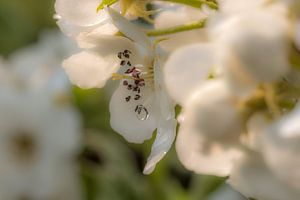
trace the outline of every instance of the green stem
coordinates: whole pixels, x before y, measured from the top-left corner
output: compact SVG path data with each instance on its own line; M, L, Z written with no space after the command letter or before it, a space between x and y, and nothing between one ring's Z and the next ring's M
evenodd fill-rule
M173 34L177 33L191 30L200 29L204 27L205 25L206 20L205 19L203 20L197 21L185 24L163 29L158 29L147 31L147 35L150 36L161 36L166 35Z
M191 6L197 8L201 8L203 4L205 4L209 6L210 8L214 9L218 9L218 5L215 3L210 1L204 0L158 0L161 1L165 1L175 3Z

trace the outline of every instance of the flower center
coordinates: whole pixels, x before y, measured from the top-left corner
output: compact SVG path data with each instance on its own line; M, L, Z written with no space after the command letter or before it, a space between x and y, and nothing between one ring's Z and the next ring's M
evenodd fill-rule
M15 134L11 141L11 147L12 151L16 156L19 160L26 161L27 161L31 160L34 156L36 148L36 144L34 139L31 133L29 132L24 131L20 131Z
M120 65L125 69L123 74L114 73L112 76L114 80L121 80L124 88L128 91L128 95L124 97L124 101L129 102L133 101L137 103L137 104L134 110L138 119L141 120L147 120L149 116L149 113L146 107L140 102L145 100L142 94L143 89L148 86L152 86L154 82L154 72L153 67L146 67L142 65L137 65L133 66L130 59L132 52L128 50L124 50L123 52L118 52L117 56L120 60Z

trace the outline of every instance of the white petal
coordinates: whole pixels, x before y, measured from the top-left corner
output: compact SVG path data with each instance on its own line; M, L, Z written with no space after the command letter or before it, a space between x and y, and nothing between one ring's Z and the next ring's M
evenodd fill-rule
M106 9L109 14L113 24L119 29L119 31L123 33L124 35L133 40L144 47L144 48L149 49L151 48L151 43L149 39L145 33L139 28L134 24L132 23L117 12L114 10L110 8L108 8Z
M231 144L235 144L239 143L239 137L242 131L242 118L238 111L236 103L236 99L230 95L226 86L222 80L212 80L199 87L188 101L184 104L182 114L184 118L183 124L191 129L192 131L197 132L202 135L208 140Z
M97 24L102 22L106 20L107 16L105 12L101 12L97 13L96 10L99 5L101 2L98 0L56 0L55 5L55 9L58 14L64 19L69 21L74 24L81 26L89 26Z
M291 113L273 124L272 125L265 136L264 141L265 146L264 151L264 156L269 166L280 179L292 187L294 187L300 190L300 160L299 156L300 152L300 106Z
M224 184L223 186L211 195L209 196L208 200L248 200L240 194L227 184Z
M208 78L209 72L211 71L214 64L213 53L213 47L208 44L198 44L196 45L190 45L186 47L180 49L171 55L165 65L164 72L165 80L168 91L172 97L179 103L183 104L186 100L201 83Z
M300 192L289 187L278 179L267 167L262 158L257 154L253 154L249 152L236 164L229 179L229 183L236 189L247 197L251 197L256 199L271 200L281 200L285 199L292 200L298 200L300 196Z
M271 122L264 113L256 113L248 120L247 125L247 132L246 145L254 151L261 152L263 149L263 141L265 133Z
M197 173L204 174L220 176L228 176L230 173L236 159L239 157L240 153L239 151L233 148L228 147L224 147L220 144L216 143L214 144L207 142L203 136L199 133L182 124L179 130L178 135L176 141L176 149L178 157L182 164L188 169L193 171Z
M79 37L78 41L81 45L86 47L90 47L91 49L72 56L64 61L63 65L72 82L78 86L84 88L103 87L108 79L111 78L112 74L119 69L121 60L117 56L119 52L123 52L124 50L128 50L132 52L130 59L130 61L133 65L136 64L143 64L143 57L140 56L140 53L135 44L128 39L123 37L112 36L106 35L107 36L91 37ZM94 43L98 44L95 47Z
M167 94L165 90L164 84L162 81L162 72L160 62L157 60L155 63L154 71L155 75L155 86L157 105L159 106L158 125L156 138L152 146L151 153L149 157L143 173L148 174L152 173L155 168L156 164L161 160L171 147L175 138L176 134L176 127L177 123L175 119L175 105L174 103Z
M239 70L239 74L245 73L246 75L259 82L271 81L275 81L284 75L288 70L289 65L288 64L287 46L288 42L288 24L283 16L277 16L270 12L256 11L258 12L253 12L227 20L228 22L222 32L220 32L220 37L218 40L220 47L223 51L227 52L231 59L225 59L223 62L227 69L232 70ZM237 65L234 67L231 65Z
M79 53L72 56L63 62L63 66L71 81L78 86L82 88L91 88L96 87L100 88L103 87L108 79L111 78L112 74L118 70L119 66L116 62L116 60L113 56L107 57L102 57L102 55L92 51L86 51Z
M114 93L111 99L110 104L110 109L111 119L110 117L111 126L114 130L123 136L127 141L135 143L141 143L148 139L150 139L154 130L156 129L157 125L156 117L157 115L157 108L154 94L151 88L143 87L140 94L142 98L136 101L133 98L134 94L125 87L124 87L121 82L119 87ZM138 105L142 105L146 108L142 110L140 116L134 111ZM128 102L124 99L132 94L131 100Z
M155 168L156 164L164 157L171 147L174 141L176 134L176 127L177 121L176 123L175 117L174 119L164 120L159 121L158 125L156 138L152 146L151 153L149 157L148 158L147 163L145 167L143 172L144 174L148 174L152 173Z
M235 160L240 154L239 150L236 148L239 144L239 136L241 132L241 120L234 106L234 102L229 95L223 83L218 81L211 81L199 89L198 93L194 94L193 98L186 102L182 112L183 120L180 127L176 144L177 152L180 160L187 168L196 172L201 173L222 176L227 176L230 172Z

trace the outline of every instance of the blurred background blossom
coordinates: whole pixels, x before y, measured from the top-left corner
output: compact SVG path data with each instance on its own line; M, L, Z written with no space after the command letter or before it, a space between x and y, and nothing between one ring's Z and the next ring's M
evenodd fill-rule
M128 144L125 140L110 128L108 104L112 88L83 90L72 86L61 67L62 60L77 51L76 47L59 32L53 19L54 11L54 0L0 0L0 52L1 56L0 69L0 194L0 200L75 200L79 199L96 200L132 200L137 199L153 200L239 200L246 199L226 185L223 178L212 176L196 175L186 170L178 161L173 147L170 152L158 165L156 171L147 177L142 174L143 168L153 140L147 141L145 145ZM204 16L191 16L192 9L186 10L180 7L162 13L155 23L156 27L164 27L163 18L172 18L177 9L185 10L178 20L184 22L190 19L199 19ZM173 36L178 41L187 36L183 34ZM164 47L168 50L174 48L166 42ZM189 33L193 37L200 33L196 31Z

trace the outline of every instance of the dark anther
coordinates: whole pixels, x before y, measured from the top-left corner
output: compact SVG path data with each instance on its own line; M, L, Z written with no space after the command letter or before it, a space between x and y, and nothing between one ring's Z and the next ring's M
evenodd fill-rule
M139 84L141 80L137 79L139 80L135 80L134 82L137 86Z
M131 96L129 96L125 98L126 102L129 102L131 98Z
M145 86L145 83L143 79L142 81L140 81L138 85L141 87Z
M127 87L128 90L132 90L133 88L133 87L130 83Z
M131 62L129 60L127 63L128 66L132 66Z
M141 72L137 70L133 70L132 72L132 76L135 78L140 78L140 76L139 76Z
M134 100L138 100L142 97L141 96L137 94L137 96L136 94Z
M124 80L126 81L123 81L123 85L126 86L128 85L128 81Z
M125 74L129 74L136 70L136 68L135 67L128 69L125 73Z
M125 59L124 61L123 59L120 64L122 66L124 66L126 63Z
M123 56L128 59L130 58L130 55L125 53L123 53Z
M127 50L124 50L124 53L129 54L131 54L131 51Z
M117 56L119 59L123 59L122 58L123 53L121 52L119 52Z

